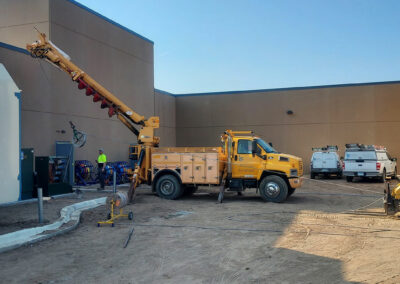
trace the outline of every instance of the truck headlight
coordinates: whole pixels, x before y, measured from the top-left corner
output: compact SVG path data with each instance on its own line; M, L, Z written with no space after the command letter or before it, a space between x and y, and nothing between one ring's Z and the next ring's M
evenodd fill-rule
M296 169L291 169L290 172L290 176L294 176L297 177L298 175L298 170Z

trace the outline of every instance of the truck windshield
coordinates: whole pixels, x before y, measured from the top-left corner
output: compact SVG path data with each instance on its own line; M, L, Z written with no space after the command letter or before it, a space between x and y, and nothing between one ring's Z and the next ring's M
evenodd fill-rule
M256 139L257 144L261 146L264 150L265 151L267 152L265 153L278 153L273 147L261 139Z
M375 151L351 151L345 153L345 159L350 160L375 160L377 159Z

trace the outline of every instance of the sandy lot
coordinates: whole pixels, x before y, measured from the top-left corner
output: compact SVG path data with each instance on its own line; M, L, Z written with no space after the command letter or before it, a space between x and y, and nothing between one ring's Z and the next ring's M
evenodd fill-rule
M134 234L127 248L122 248L132 224L128 219L120 220L114 228L107 226L98 228L95 223L107 216L106 207L101 207L83 214L81 223L75 231L34 245L17 249L0 255L2 282L47 283L252 283L400 283L400 267L396 261L399 254L400 221L383 216L382 205L383 185L375 182L363 182L347 183L343 180L309 180L284 204L264 203L253 190L246 191L243 197L229 192L223 204L216 204L217 188L203 188L193 196L174 201L163 200L151 194L150 190L143 188L139 190L136 203L127 209L134 212Z

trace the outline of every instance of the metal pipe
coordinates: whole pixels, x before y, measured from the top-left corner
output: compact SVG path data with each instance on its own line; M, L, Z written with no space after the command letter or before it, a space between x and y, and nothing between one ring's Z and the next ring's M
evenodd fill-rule
M230 134L228 134L227 141L228 139L227 146L228 153L227 170L227 178L228 180L231 179L232 173L232 142L232 138Z
M40 186L37 190L38 200L38 211L39 223L42 224L43 222L43 191L41 187Z
M116 179L116 169L114 169L113 172L113 193L115 194L117 190Z
M139 131L124 117L121 113L118 113L117 116L120 121L126 126L137 136L139 135Z

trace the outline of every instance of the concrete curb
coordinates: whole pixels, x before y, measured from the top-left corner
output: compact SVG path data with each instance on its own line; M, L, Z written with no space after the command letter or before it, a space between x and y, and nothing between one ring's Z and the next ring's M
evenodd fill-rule
M101 198L95 199L77 203L62 208L60 212L61 217L56 221L54 223L43 226L20 230L18 231L2 235L0 235L0 253L25 245L34 243L68 232L76 228L79 223L82 211L95 208L106 203L106 196ZM67 226L62 226L68 223L73 223ZM46 231L52 231L47 234Z

